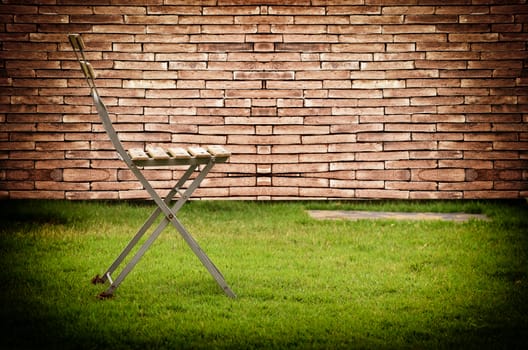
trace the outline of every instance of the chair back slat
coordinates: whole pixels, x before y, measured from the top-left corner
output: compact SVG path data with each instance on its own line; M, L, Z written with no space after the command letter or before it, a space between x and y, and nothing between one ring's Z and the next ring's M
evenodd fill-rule
M86 59L84 52L84 44L79 34L69 34L69 40L76 55L82 71L91 90L91 94L95 106L104 128L114 147L122 159L128 164L132 164L132 161L129 155L124 148L120 140L109 116L108 110L107 109L100 97L95 84L95 79L96 75L92 66Z
M95 80L96 77L95 72L92 66L89 62L83 61L81 61L80 64L84 74L86 78L92 80L92 81Z
M127 164L132 163L130 156L123 146L113 125L110 118L106 107L100 98L95 87L92 90L92 97L97 110L102 122L103 126L113 145L116 150L120 156Z
M81 36L77 34L69 34L68 37L71 44L75 51L76 50L84 50L85 46Z

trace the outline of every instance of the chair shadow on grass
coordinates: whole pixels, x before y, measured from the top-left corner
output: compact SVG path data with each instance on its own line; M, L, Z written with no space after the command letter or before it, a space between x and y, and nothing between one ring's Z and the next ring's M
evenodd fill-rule
M0 201L0 228L7 230L13 226L26 225L40 225L44 224L59 225L63 225L71 222L71 219L66 211L57 211L53 204L46 208L40 205L36 205L37 201Z

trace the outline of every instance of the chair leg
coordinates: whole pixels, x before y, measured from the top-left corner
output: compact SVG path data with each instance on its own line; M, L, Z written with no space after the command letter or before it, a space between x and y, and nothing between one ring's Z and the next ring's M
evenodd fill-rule
M142 246L141 246L132 259L124 268L120 273L116 279L116 280L112 282L108 289L100 294L99 295L100 298L107 298L112 296L115 290L132 270L146 252L158 237L167 225L161 225L161 223Z
M91 279L93 284L105 283L113 272L118 268L123 261L129 254L143 236L152 225L161 213L161 208L157 208L145 222L132 239L102 276L97 275ZM196 165L191 165L180 179L177 184L173 187L164 200L166 204L170 203L175 195L190 177L197 167Z
M227 284L224 277L218 268L214 264L207 255L200 247L196 241L192 237L184 226L174 217L170 221L173 225L180 233L186 242L211 275L222 289L226 295L232 298L236 298L236 295ZM168 219L164 219L148 239L141 247L131 260L112 283L108 289L99 295L100 298L106 298L111 297L117 288L131 271L169 223Z
M228 296L232 298L236 298L235 294L229 287L220 271L200 247L198 244L186 229L177 219L175 215L171 216L169 215L168 219L179 232L189 246L218 284L226 294ZM210 161L207 165L189 187L184 196L175 206L175 211L177 211L185 202L200 184L214 165L214 161Z
M179 231L182 236L191 249L218 284L221 287L225 294L231 298L236 298L236 294L232 291L226 282L224 277L218 268L214 264L206 254L200 247L183 225L174 217L171 222L175 228Z
M114 269L121 263L124 258L137 243L148 227L150 227L160 212L164 212L166 216L147 240L136 253L132 259L121 272L115 281L111 281L110 287L98 296L101 298L107 298L111 297L116 289L135 266L157 238L170 222L179 232L194 253L199 259L225 293L232 298L236 298L235 294L229 287L220 271L200 247L183 225L176 219L176 214L190 197L194 191L200 184L215 163L211 160L193 181L182 196L177 201L172 208L166 207L177 191L176 188L181 187L186 180L182 181L185 175L164 200L161 199L142 175L138 176L153 198L158 205L158 207L140 230L134 239L129 244L111 267ZM109 274L105 274L102 278L98 276L94 277L95 282L104 282L109 278ZM192 172L191 170L187 177L188 178ZM148 222L152 219L152 223Z

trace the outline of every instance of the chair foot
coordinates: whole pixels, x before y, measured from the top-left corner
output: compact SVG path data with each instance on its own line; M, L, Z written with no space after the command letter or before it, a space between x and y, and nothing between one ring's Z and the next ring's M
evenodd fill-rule
M237 299L237 295L228 287L227 286L223 288L224 291L229 298L233 299Z
M103 300L109 299L113 297L113 293L105 291L103 292L98 295L98 299Z
M102 284L106 282L106 279L103 277L99 277L101 276L97 275L91 279L91 283L95 285L96 284Z

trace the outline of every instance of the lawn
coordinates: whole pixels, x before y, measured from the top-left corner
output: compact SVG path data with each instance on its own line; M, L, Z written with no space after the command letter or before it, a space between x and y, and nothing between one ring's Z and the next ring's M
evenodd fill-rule
M228 299L175 230L170 228L164 232L110 299L100 300L96 297L106 286L90 284L90 279L105 270L154 208L152 203L120 202L0 201L0 314L2 325L0 349L198 349L202 348L233 349L275 348L280 349L416 349L520 349L528 346L528 204L524 201L478 201L284 202L192 201L181 210L179 217L221 271L238 298ZM487 214L490 221L472 220L467 222L372 220L314 220L307 215L306 209L460 212Z

